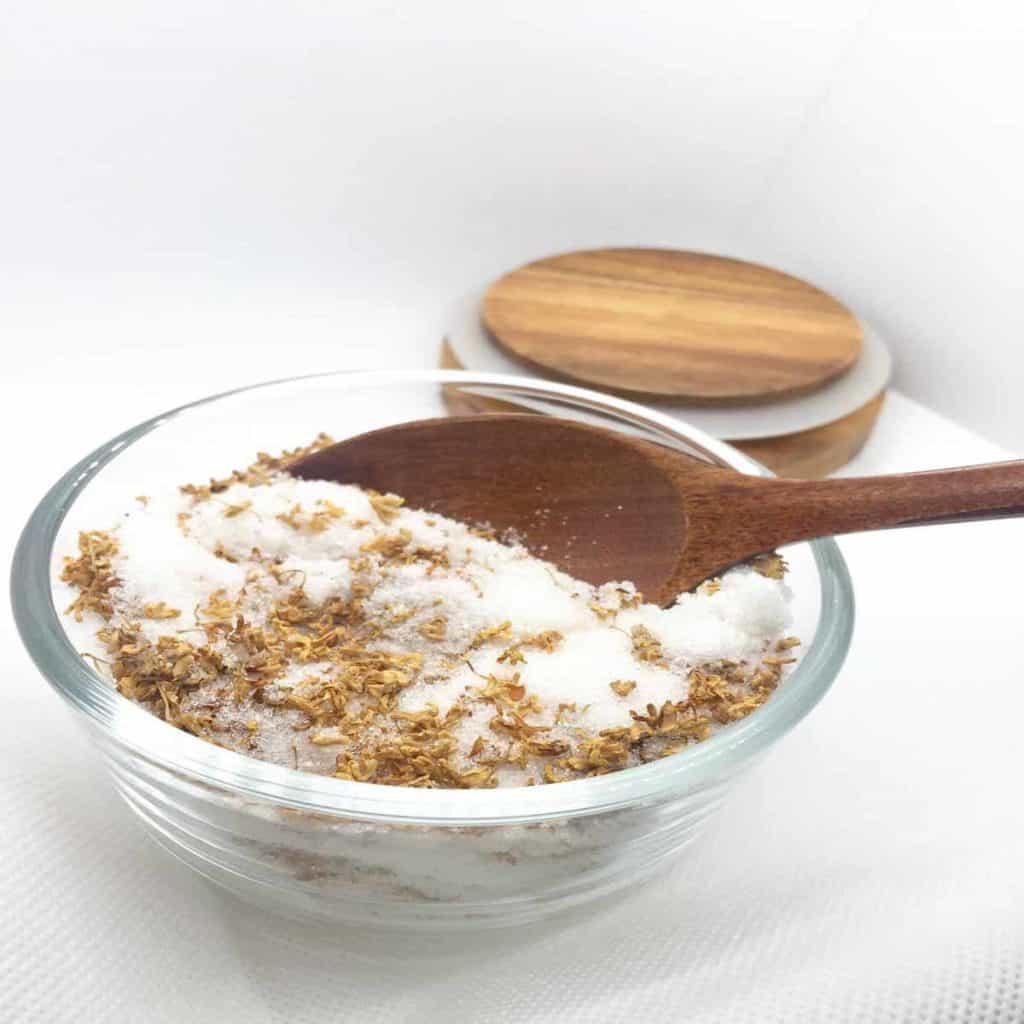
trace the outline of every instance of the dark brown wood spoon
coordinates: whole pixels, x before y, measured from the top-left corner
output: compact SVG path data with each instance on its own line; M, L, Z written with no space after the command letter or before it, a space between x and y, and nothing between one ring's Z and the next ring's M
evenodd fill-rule
M325 479L400 494L411 507L428 509L469 523L487 523L500 531L512 529L528 549L577 577L598 584L612 580L633 580L647 597L662 604L735 563L789 543L843 533L1024 514L1024 461L892 476L808 481L749 476L704 462L656 444L568 420L530 414L495 414L414 421L366 433L307 456L290 467L290 472L307 479Z

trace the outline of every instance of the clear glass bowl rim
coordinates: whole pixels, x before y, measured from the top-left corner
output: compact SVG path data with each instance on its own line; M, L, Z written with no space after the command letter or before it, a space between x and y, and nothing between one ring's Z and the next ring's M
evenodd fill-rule
M451 384L515 392L613 414L636 425L669 434L744 472L770 476L765 468L728 445L659 412L631 402L566 384L502 375L440 370L342 371L278 379L220 393L181 406L132 427L83 458L54 484L31 515L19 540L12 565L11 598L18 631L37 667L58 693L107 738L137 756L195 782L226 791L244 801L266 802L295 810L373 821L470 827L529 822L591 814L664 799L709 785L776 741L812 709L828 689L844 661L852 634L854 614L853 590L846 564L833 539L810 542L820 581L820 614L816 636L785 684L762 708L706 741L668 758L611 774L553 785L486 790L407 789L341 780L268 764L215 746L168 725L122 697L79 656L64 631L50 591L53 548L60 525L78 495L106 464L131 444L172 419L200 407L247 392L336 378L348 388L370 385Z

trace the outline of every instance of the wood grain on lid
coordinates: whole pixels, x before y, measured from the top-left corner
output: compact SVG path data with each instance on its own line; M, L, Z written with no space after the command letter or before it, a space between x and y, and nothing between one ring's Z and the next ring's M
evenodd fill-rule
M519 358L576 380L611 389L720 402L786 397L811 390L844 373L859 356L862 334L858 321L843 304L808 283L767 267L717 256L682 251L634 248L582 251L533 262L500 278L484 295L482 322L500 345Z

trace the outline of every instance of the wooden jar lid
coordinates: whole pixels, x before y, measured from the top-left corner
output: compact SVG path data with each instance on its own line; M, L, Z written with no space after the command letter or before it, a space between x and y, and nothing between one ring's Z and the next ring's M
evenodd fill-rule
M482 321L495 340L510 353L532 364L585 383L612 390L709 402L761 401L806 393L841 375L856 362L863 336L858 321L846 307L814 286L772 268L712 255L670 250L623 248L575 252L539 260L506 274L489 288L482 303Z
M783 435L731 441L733 445L781 476L804 478L820 478L844 466L864 445L882 408L885 394L883 389L867 402L846 415L817 427ZM473 390L447 384L443 389L444 402L452 416L496 412L527 412L523 406L475 394ZM446 340L441 349L440 366L444 369L463 370L467 369Z

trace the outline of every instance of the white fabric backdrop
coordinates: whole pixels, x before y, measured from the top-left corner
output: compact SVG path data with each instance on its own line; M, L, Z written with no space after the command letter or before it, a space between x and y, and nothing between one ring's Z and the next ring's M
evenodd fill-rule
M900 387L1016 449L1024 448L1024 421L1004 395L1024 380L1024 312L1017 283L1024 235L1024 61L1024 7L1001 0L720 0L714 4L658 0L523 0L511 5L445 0L428 3L214 0L139 3L128 0L12 0L0 16L0 327L7 338L55 340L54 314L88 322L102 305L119 309L123 334L152 303L159 319L201 313L222 290L289 310L296 287L308 292L300 317L315 319L325 303L352 301L368 288L391 293L397 302L422 291L435 306L523 260L565 248L616 243L663 244L726 251L802 273L852 303L896 347ZM154 345L149 330L135 330L131 344Z

